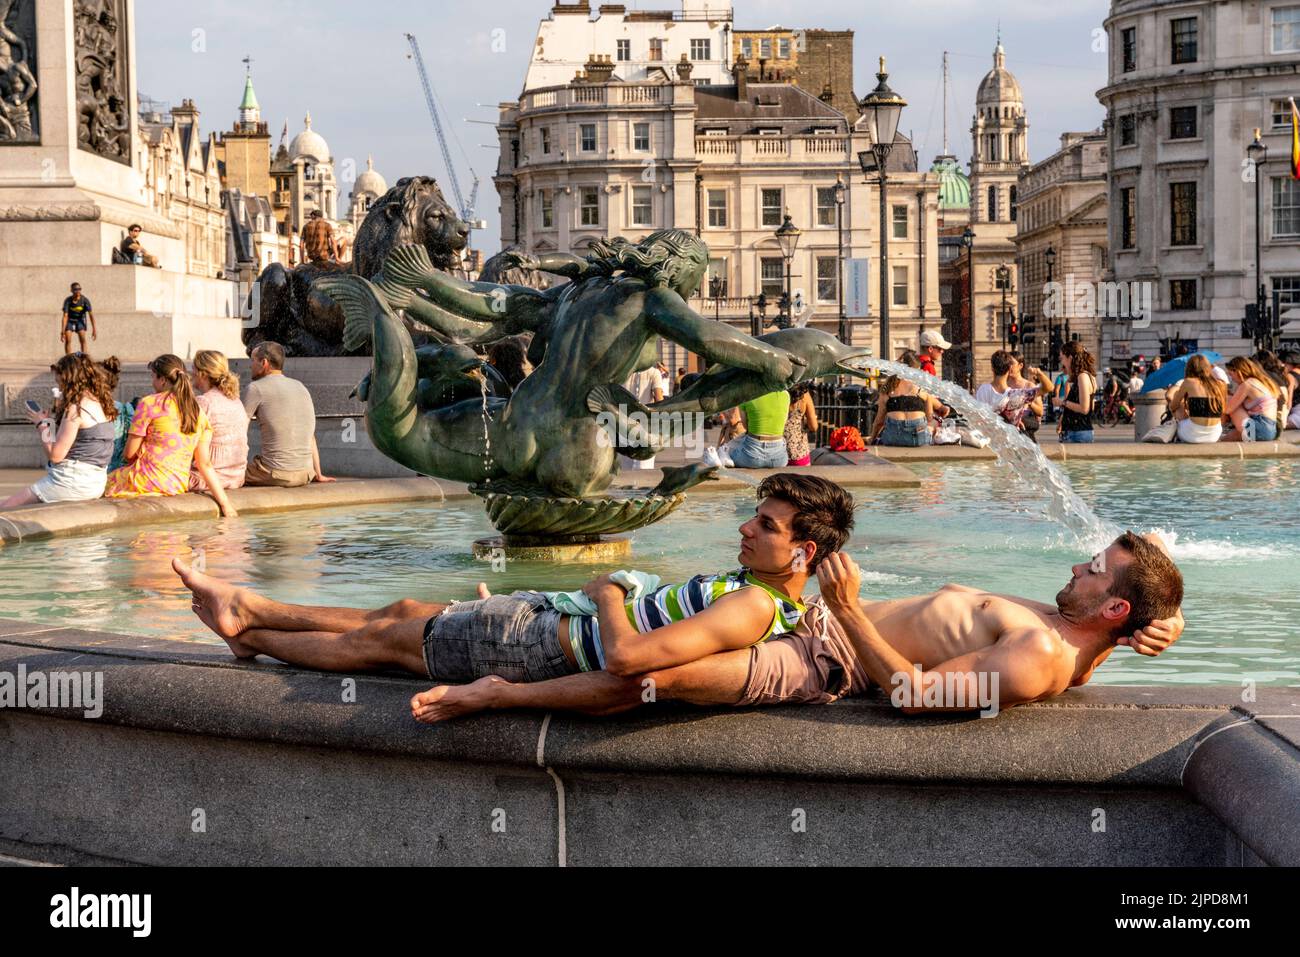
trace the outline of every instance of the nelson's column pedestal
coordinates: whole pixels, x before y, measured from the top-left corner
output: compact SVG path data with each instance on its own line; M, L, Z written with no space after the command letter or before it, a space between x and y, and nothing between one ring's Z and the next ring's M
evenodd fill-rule
M115 354L126 361L145 361L168 351L186 358L199 348L214 348L236 356L243 355L238 288L231 280L187 274L187 238L180 227L155 211L151 202L152 176L144 167L149 151L140 148L137 112L134 0L14 0L8 7L0 37L0 343L0 361L10 363L50 362L63 352L58 333L60 307L72 281L79 282L93 303L100 338L92 345L95 357ZM113 254L133 222L143 226L142 243L163 268L113 264Z

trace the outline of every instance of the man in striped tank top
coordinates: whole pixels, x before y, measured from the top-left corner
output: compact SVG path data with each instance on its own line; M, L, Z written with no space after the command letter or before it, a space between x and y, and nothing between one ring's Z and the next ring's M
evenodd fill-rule
M198 573L176 560L172 565L193 594L192 610L242 658L264 654L293 664L333 671L401 668L440 682L467 683L494 678L514 682L533 682L598 670L623 679L689 663L721 652L745 649L794 630L806 610L801 597L810 576L827 556L844 547L853 526L854 499L837 484L814 476L781 473L770 476L759 486L756 514L740 526L739 569L721 574L696 576L683 584L663 586L633 602L606 574L583 587L598 609L597 615L562 615L542 593L525 591L491 597L481 584L479 600L459 603L424 603L406 599L377 610L286 605Z

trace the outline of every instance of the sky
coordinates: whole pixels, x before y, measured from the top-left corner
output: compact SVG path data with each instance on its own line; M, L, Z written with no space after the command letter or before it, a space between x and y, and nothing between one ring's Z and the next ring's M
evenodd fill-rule
M487 233L476 235L475 245L490 254L499 248L498 200L491 179L497 159L496 136L493 124L498 102L518 98L539 22L549 12L552 0L479 0L475 3L415 3L405 0L136 0L138 87L141 95L172 104L189 97L200 110L203 133L231 128L243 92L244 56L251 56L256 95L276 143L286 120L290 138L301 130L306 112L334 154L343 215L352 177L365 170L367 155L391 186L403 175L433 174L450 197L445 168L404 34L415 33L450 130L452 155L467 199L471 185L470 164L481 180L477 214L488 221ZM1054 153L1063 132L1096 129L1105 117L1094 95L1106 82L1105 37L1097 37L1108 8L1107 0L1074 0L1054 5L1035 0L897 0L885 3L837 0L734 0L736 29L771 27L847 29L855 30L855 93L861 98L874 87L878 56L886 55L891 86L909 102L899 127L912 135L926 166L942 148L942 55L950 54L949 135L951 150L966 164L970 155L970 127L977 85L989 68L1000 28L1009 68L1021 83L1030 127L1030 159L1036 162ZM630 8L675 9L678 0L627 0Z

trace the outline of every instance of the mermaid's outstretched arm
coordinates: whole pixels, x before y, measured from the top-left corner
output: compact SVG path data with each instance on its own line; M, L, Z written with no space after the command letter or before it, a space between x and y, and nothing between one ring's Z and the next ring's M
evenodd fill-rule
M658 287L648 292L646 298L647 319L653 329L666 338L702 356L710 364L717 363L758 373L775 390L793 385L803 361L787 351L757 340L734 329L726 324L704 318L693 311L677 293L665 287Z
M422 246L407 245L394 250L387 259L377 283L392 308L405 310L409 317L426 325L455 342L464 343L488 342L515 332L535 329L555 299L546 292L520 286L463 281L433 267L426 250ZM417 294L417 290L428 294L428 301Z

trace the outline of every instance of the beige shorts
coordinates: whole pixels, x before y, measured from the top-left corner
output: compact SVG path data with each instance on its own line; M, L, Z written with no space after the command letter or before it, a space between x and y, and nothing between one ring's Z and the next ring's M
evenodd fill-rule
M739 706L801 703L827 704L844 697L863 693L870 685L869 679L842 638L833 634L825 638L801 631L768 640L751 648L749 673Z
M263 463L260 456L255 456L248 464L245 479L245 486L301 487L309 484L313 474L311 470L291 470L269 469Z

